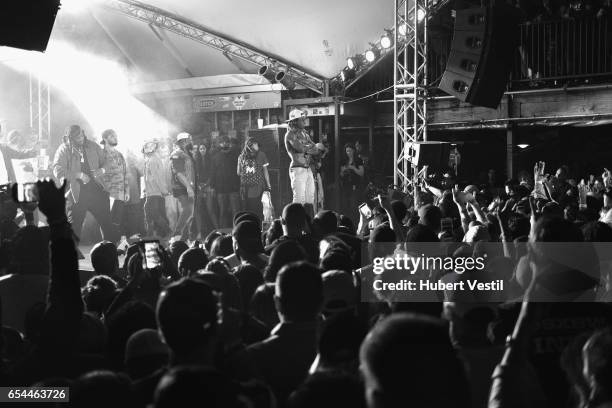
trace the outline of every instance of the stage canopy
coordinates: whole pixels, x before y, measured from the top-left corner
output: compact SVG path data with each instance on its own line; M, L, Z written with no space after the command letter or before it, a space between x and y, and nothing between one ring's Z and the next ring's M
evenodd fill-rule
M345 66L347 57L364 51L393 25L393 2L365 0L313 0L306 2L271 0L248 1L240 0L146 0L144 3L190 20L220 34L250 45L270 55L278 56L315 75L325 78L334 77ZM98 0L88 6L82 5L86 0L72 0L67 3L58 16L51 41L65 41L91 52L122 60L135 70L135 82L139 83L233 74L256 74L259 67L225 55L220 51L192 40L132 18L104 6L104 0ZM78 1L81 5L73 8Z

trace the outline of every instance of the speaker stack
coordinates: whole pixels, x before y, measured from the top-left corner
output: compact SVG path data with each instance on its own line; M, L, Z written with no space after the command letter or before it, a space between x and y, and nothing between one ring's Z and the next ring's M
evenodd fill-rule
M46 50L60 4L59 0L2 0L0 3L0 14L3 18L0 24L0 46L6 46L28 50L41 51Z
M408 146L408 154L412 164L420 168L427 165L432 170L443 170L448 166L450 154L451 146L449 142L429 141L427 142L420 142L410 143Z
M492 108L497 108L506 89L509 75L513 60L513 55L518 43L518 24L519 20L516 14L516 9L501 1L491 1L490 6L483 8L468 8L456 11L455 27L450 55L439 88L462 101L474 105Z

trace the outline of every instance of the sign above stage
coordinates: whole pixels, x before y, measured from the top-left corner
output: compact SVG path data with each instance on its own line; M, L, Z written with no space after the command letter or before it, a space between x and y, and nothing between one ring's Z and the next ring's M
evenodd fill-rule
M259 92L255 93L234 94L226 95L198 95L193 97L193 113L208 112L237 111L244 110L273 109L281 107L281 96L280 92Z

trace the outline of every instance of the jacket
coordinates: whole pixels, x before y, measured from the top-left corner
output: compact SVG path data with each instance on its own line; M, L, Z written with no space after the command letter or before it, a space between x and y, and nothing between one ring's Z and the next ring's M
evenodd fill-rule
M195 192L196 175L195 174L195 164L192 157L182 150L177 148L171 153L170 157L172 177L172 192L176 198L181 195L187 195L187 189L176 175L183 173Z
M146 197L157 196L163 196L169 193L165 174L167 170L158 153L157 152L149 156L145 157L144 166L144 193Z
M81 185L77 178L81 170L81 156L77 148L70 143L65 142L60 145L55 154L52 167L54 176L58 182L63 178L67 179L66 194L66 198L72 200L75 204L79 200ZM106 163L106 155L99 145L85 138L83 148L86 154L91 171L103 168L106 172L110 170ZM89 182L96 182L105 190L107 190L102 176Z
M104 174L104 181L111 198L117 200L124 201L128 201L130 196L127 174L127 164L122 154L116 150L104 150L106 157L106 162L110 169L108 172Z

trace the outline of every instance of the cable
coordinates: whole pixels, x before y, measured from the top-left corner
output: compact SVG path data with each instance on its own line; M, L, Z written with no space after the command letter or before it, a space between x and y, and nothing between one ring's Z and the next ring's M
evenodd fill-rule
M378 91L366 96L351 100L352 101L343 102L346 104L355 102L372 97L377 95L390 89L394 87L394 85L392 85L388 87Z

